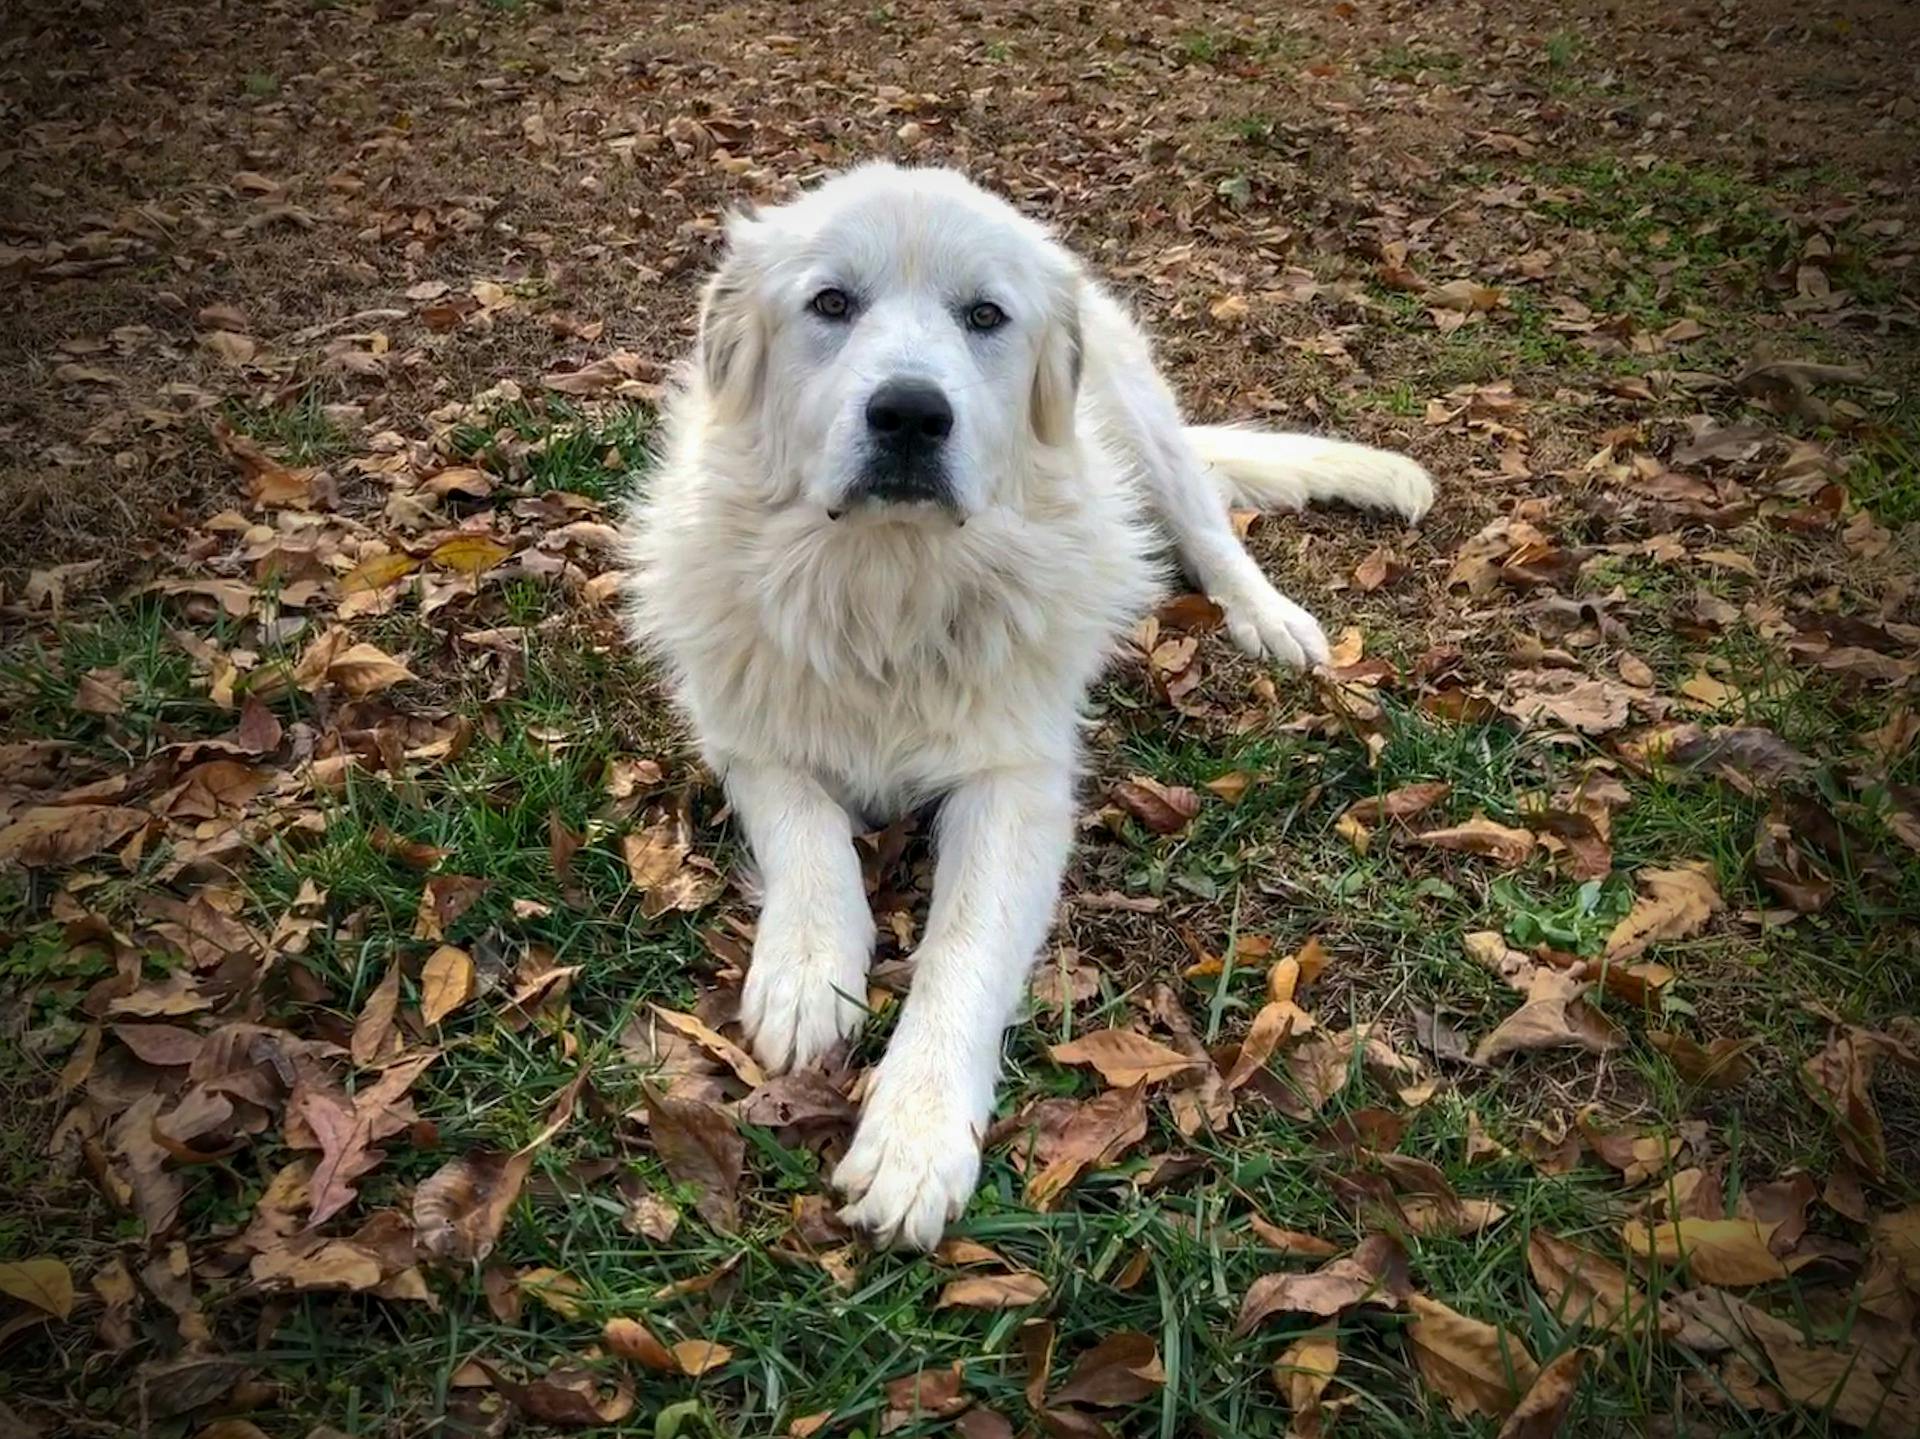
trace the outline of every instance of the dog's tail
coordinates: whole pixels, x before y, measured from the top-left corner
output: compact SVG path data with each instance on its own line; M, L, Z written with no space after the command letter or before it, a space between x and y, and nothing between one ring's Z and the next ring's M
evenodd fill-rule
M1275 433L1229 426L1188 426L1185 435L1211 469L1230 504L1252 509L1302 508L1314 502L1337 501L1360 507L1391 510L1413 523L1425 515L1435 498L1433 480L1419 464L1403 456L1354 443L1299 434Z

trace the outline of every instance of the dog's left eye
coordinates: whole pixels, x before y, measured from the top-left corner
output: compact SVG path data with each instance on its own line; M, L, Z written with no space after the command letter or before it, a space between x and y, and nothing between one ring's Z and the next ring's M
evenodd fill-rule
M1006 313L996 304L984 301L975 304L969 308L966 314L966 323L970 329L979 332L995 330L1007 321Z

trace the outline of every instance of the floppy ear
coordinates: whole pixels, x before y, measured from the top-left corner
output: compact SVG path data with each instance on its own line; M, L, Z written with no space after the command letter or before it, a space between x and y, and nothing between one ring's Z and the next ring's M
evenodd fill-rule
M1040 342L1040 349L1032 386L1030 409L1033 432L1042 443L1052 445L1064 444L1072 438L1078 388L1082 369L1082 339L1079 298L1080 279L1071 275L1057 293Z
M752 232L755 225L749 216L735 215L728 222L728 249L721 266L703 290L699 316L698 363L717 418L726 423L745 419L759 397L765 373L767 348L764 319L753 282L757 275Z

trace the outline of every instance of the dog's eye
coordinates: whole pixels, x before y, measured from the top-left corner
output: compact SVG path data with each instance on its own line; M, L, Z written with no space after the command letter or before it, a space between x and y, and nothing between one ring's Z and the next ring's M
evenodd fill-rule
M827 288L815 295L810 302L810 307L815 314L830 320L839 320L847 318L851 310L851 300L845 292L836 288Z
M1007 321L1006 313L997 305L991 302L982 301L971 306L966 313L966 323L970 329L979 332L995 330Z

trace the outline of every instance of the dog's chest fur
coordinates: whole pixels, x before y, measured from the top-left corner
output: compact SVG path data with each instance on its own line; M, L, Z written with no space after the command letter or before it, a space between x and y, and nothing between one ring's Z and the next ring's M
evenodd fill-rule
M720 768L743 761L803 768L870 814L893 811L941 792L969 774L1016 764L1072 765L1080 700L1119 637L1155 595L1159 578L1148 533L1131 491L1098 461L1058 502L977 514L965 527L863 514L835 522L804 506L772 508L697 471L666 476L634 518L632 548L636 628L671 664L679 697L711 762Z

